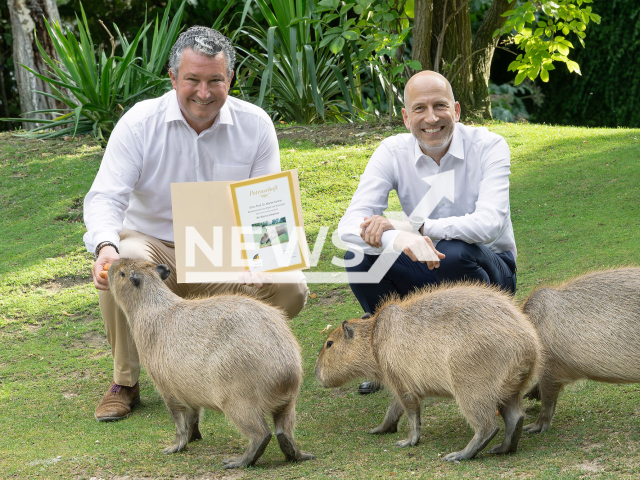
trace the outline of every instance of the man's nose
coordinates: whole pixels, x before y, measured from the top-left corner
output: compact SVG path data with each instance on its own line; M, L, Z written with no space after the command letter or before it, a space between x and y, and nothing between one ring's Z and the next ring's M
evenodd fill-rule
M438 117L435 115L435 111L433 109L429 108L426 113L425 120L428 123L434 124L438 121Z
M198 88L198 92L197 92L199 97L204 100L208 98L209 96L209 92L207 82L203 81L199 83Z

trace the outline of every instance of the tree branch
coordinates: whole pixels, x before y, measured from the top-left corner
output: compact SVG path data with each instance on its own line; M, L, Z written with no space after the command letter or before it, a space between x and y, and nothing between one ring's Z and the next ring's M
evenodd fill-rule
M465 0L455 12L446 17L446 12L447 4L448 0L445 0L443 11L443 22L442 29L440 34L437 38L437 43L438 41L434 62L434 66L433 70L439 73L439 66L442 53L443 45L445 34L449 24L454 17L468 4L470 0Z

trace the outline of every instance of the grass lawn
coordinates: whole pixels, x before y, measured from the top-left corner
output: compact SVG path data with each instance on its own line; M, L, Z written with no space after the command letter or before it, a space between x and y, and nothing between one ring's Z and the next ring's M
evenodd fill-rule
M298 402L296 435L301 448L317 455L317 460L295 465L286 464L274 440L254 467L229 473L221 468L222 459L242 452L247 443L222 415L208 411L201 427L204 438L182 453L165 456L160 451L173 440L174 424L145 372L141 378L142 404L126 421L104 424L94 421L93 413L111 378L112 360L98 311L97 294L90 280L91 258L83 249L82 199L92 183L104 151L86 138L78 142L24 140L3 133L0 137L0 377L0 478L159 478L524 478L640 478L640 385L610 385L584 381L570 387L561 395L552 430L536 436L523 435L517 454L498 458L482 453L473 461L449 465L438 458L465 445L473 434L452 400L428 398L422 409L422 439L416 448L396 449L393 444L407 435L406 419L401 422L399 433L372 437L365 432L379 423L390 400L388 390L361 398L355 391L356 382L339 389L323 390L312 375L315 359L325 337L325 326L362 314L347 285L311 285L311 299L291 325L303 349L305 380ZM511 206L518 251L518 301L522 301L536 286L565 280L590 270L640 263L640 129L599 129L492 123L487 128L505 137L512 151ZM299 128L279 131L283 169L298 168L308 240L311 248L324 225L330 237L349 202L368 159L383 137L401 131L400 127L330 126L309 131ZM328 242L314 271L340 270L330 261L343 252ZM540 405L527 400L527 424L538 415ZM400 210L396 196L391 198L390 209ZM502 440L500 432L490 446Z

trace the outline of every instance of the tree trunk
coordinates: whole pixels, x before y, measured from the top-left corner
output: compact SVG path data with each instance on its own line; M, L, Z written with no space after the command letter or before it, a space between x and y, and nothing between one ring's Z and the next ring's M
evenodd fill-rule
M52 59L59 60L45 27L44 20L45 16L50 23L60 21L56 0L8 0L13 37L13 56L15 67L16 82L19 90L20 106L22 114L36 110L62 108L53 99L37 93L37 91L50 92L48 85L19 65L25 65L37 72L42 74L46 73L46 65L36 45L36 35L43 48ZM29 118L49 118L41 114L29 114ZM23 121L23 128L27 129L34 125Z
M433 4L433 0L415 0L414 7L414 24L412 34L413 38L412 51L412 60L416 60L420 62L423 70L432 70L433 64L431 54L432 32Z
M493 32L504 25L506 18L501 16L504 12L510 9L515 5L515 0L494 0L490 8L486 13L482 23L477 32L473 41L471 49L473 53L472 62L472 73L473 79L472 88L473 96L476 100L476 111L478 115L484 118L492 119L491 110L491 104L489 94L488 86L491 64L494 52L500 37L493 38Z
M456 100L461 104L462 109L466 114L475 111L476 100L473 95L472 86L472 74L470 62L464 61L471 56L471 24L468 3L464 0L435 0L434 4L433 27L433 33L441 39L441 46L437 42L432 42L431 50L434 66L438 66L438 71L450 80ZM452 14L454 15L446 26L444 37L442 37L443 26Z

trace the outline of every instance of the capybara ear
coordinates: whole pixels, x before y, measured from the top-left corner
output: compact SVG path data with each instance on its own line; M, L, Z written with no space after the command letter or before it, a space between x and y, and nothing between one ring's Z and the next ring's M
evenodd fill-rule
M372 317L372 314L370 312L366 312L359 318L362 319L368 319Z
M163 264L159 264L155 268L159 275L162 280L166 280L170 275L171 271L168 266L167 266Z
M139 286L141 283L141 279L138 274L134 271L131 271L130 276L129 275L131 283L136 287L140 287Z
M346 320L342 322L342 326L344 331L345 337L345 339L349 339L353 338L354 334L354 330L346 324L349 322Z

